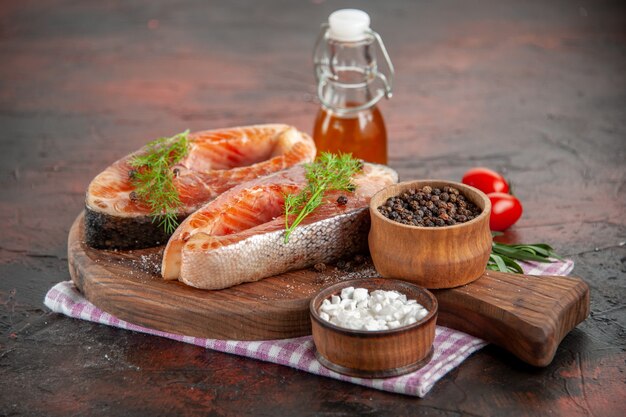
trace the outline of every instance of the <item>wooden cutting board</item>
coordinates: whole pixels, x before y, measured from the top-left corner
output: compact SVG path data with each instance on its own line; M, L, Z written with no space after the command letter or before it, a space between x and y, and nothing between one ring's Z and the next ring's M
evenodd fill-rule
M175 281L163 281L158 274L163 247L132 251L108 251L92 249L84 244L83 212L74 222L68 237L68 258L70 274L74 282L87 299L103 310L119 318L139 325L177 334L219 339L256 340L288 338L310 334L309 301L322 287L347 279L363 278L377 275L368 259L343 271L331 265L323 273L310 269L297 271L217 291L199 290ZM589 315L589 287L581 279L572 277L515 275L489 271L475 282L458 288L433 291L439 300L438 324L466 332L503 347L525 362L537 366L546 366L551 362L558 346L565 335Z

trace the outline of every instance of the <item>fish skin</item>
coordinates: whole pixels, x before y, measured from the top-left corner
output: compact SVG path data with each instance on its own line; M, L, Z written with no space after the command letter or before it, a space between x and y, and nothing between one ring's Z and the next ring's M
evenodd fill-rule
M297 192L306 186L303 167L297 167L233 188L202 208L184 221L170 239L163 255L162 274L165 279L177 279L193 287L216 290L302 268L322 262L327 263L366 250L370 220L368 207L370 198L380 189L398 181L397 173L388 167L366 163L361 174L356 175L353 181L357 187L354 193L332 191L326 194L323 204L307 217L291 234L288 243L284 243L285 236L283 206L284 194ZM336 200L339 195L346 195L349 202L344 206L339 206ZM255 225L253 218L255 213L267 217ZM237 223L237 215L241 215L248 224L241 225Z
M318 263L328 263L344 256L349 256L366 250L370 219L368 208L361 208L296 228L290 235L288 244L284 243L285 231L281 230L252 236L240 241L213 251L201 251L183 250L183 258L180 281L193 287L211 290L218 290L246 282L252 282L289 271L305 268ZM203 242L202 235L194 235L188 243ZM213 279L207 280L208 275Z
M126 217L120 218L100 212L92 210L86 206L84 223L85 225L85 242L91 247L98 249L137 249L160 245L164 245L168 240L170 235L166 233L163 227L159 227L149 216L141 216L130 218ZM182 214L176 217L179 224L188 216L186 214Z
M182 205L177 211L178 220L181 221L207 202L240 183L276 172L300 163L312 161L315 155L315 147L311 138L293 127L282 124L267 124L189 133L190 147L189 154L175 167L178 173L174 180ZM85 201L85 242L92 247L102 249L137 249L164 244L170 237L157 222L153 222L149 207L140 201L131 200L130 193L134 190L128 173L133 169L129 163L132 157L144 151L143 147L138 151L118 160L93 179L88 188ZM266 158L259 160L260 155Z

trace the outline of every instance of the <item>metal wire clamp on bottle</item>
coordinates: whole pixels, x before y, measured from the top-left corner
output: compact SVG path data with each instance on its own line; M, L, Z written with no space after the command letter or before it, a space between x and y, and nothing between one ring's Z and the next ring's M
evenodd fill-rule
M314 138L319 151L352 153L356 157L372 162L387 163L387 138L384 120L376 104L384 97L391 98L394 72L393 65L379 34L369 28L370 19L366 12L353 9L342 9L331 14L328 23L323 23L315 46L313 59L319 99L321 104L314 127ZM383 54L385 71L382 71L377 62L377 51Z

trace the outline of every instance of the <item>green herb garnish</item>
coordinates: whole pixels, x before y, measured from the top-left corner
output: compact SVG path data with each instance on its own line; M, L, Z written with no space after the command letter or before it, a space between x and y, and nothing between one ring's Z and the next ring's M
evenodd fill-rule
M353 192L355 188L351 177L362 169L362 161L353 158L351 154L335 154L323 152L313 163L304 165L306 178L308 182L307 187L297 194L285 194L285 235L284 242L287 243L292 232L301 222L308 215L321 205L325 191L333 190ZM289 224L290 217L297 214L296 218Z
M530 244L518 244L512 245L494 242L492 242L492 251L487 265L487 269L504 272L523 273L521 266L515 261L533 261L545 263L549 263L554 262L549 258L563 259L555 253L552 247L544 243ZM494 236L500 235L500 233L493 233Z
M188 138L189 130L171 137L165 137L157 139L149 143L145 153L133 157L128 163L137 170L132 175L131 181L135 189L135 193L138 198L150 207L153 222L159 222L159 226L164 228L165 233L172 234L178 225L178 220L176 210L181 204L177 190L174 184L174 174L171 167L180 161L188 154Z

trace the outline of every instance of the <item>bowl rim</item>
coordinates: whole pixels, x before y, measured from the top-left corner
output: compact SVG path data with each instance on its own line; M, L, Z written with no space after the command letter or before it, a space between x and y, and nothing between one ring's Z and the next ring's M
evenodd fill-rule
M319 325L333 331L347 334L356 337L381 337L403 333L424 326L436 317L438 313L438 301L434 294L426 288L417 285L410 282L399 279L389 278L385 278L377 276L353 279L339 282L329 285L323 288L313 297L309 303L309 310L311 318L315 320ZM314 306L321 297L320 304L337 290L351 286L355 283L366 283L374 280L379 280L388 282L392 284L401 284L413 288L429 297L433 306L425 317L415 323L393 329L381 330L364 330L350 329L338 326L322 319L319 315ZM367 288L366 284L360 286ZM401 291L395 290L401 293Z
M416 180L405 181L386 186L378 191L371 197L369 205L371 216L375 216L391 225L409 228L411 230L432 231L438 233L435 231L443 231L465 227L483 221L484 217L489 217L491 210L491 202L487 195L482 191L472 186L454 181L438 179L414 179ZM460 189L466 188L477 192L484 203L484 207L479 215L467 222L450 225L435 227L425 227L400 223L387 218L378 211L378 206L375 207L374 202L378 195L382 194L391 187L398 187L403 188L420 182L422 187L431 183L445 183ZM472 200L475 205L477 203Z

